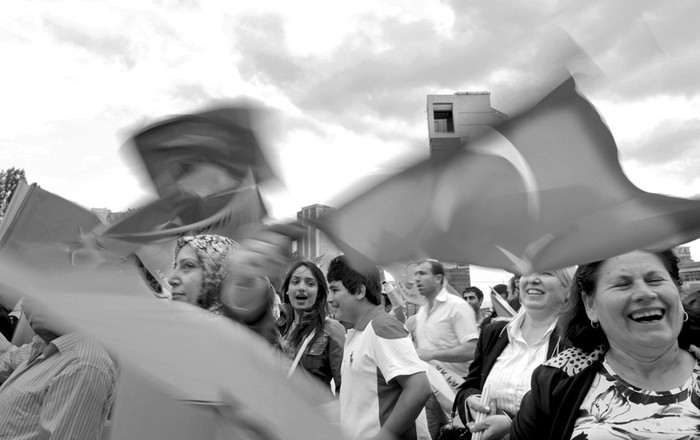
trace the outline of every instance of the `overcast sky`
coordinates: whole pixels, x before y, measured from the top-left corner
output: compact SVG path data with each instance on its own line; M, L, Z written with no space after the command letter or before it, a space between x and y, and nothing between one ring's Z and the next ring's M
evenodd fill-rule
M266 151L284 185L264 191L272 218L291 218L301 206L317 203L330 204L352 184L387 175L428 154L426 95L461 91L491 91L492 108L511 114L528 97L541 95L551 89L569 37L587 52L602 75L595 80L581 83L581 89L603 115L617 141L623 166L631 181L644 190L685 197L700 196L700 66L700 1L486 1L380 0L326 1L297 0L213 1L23 1L4 1L0 7L0 53L3 59L0 87L0 168L23 167L30 182L89 208L104 207L117 211L137 206L150 194L117 151L128 134L158 117L201 109L213 100L248 96L274 109L264 128ZM696 261L700 258L700 246L693 246Z

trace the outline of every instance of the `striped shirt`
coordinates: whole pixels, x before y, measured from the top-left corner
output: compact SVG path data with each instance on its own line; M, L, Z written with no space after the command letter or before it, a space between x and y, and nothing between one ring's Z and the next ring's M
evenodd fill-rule
M114 363L102 348L79 333L69 333L54 340L48 344L36 336L31 343L21 347L8 347L4 342L0 344L0 377L7 377L8 371L14 370L0 388L0 438L17 440L42 439L98 439L111 408L115 393L117 370Z
M538 341L530 345L524 340L521 329L525 316L521 311L504 329L508 332L509 343L498 358L487 378L484 387L489 386L490 392L490 399L495 401L498 409L504 411L512 417L519 409L522 398L530 390L532 374L535 368L545 361L547 357L550 336L556 326L556 321L552 323L545 333Z

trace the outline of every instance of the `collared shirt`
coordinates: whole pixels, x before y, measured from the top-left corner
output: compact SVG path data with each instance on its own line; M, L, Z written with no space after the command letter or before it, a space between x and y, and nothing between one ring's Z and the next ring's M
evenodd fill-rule
M45 439L98 439L113 402L117 375L116 365L102 348L79 333L69 333L54 340L48 344L38 337L34 338L31 344L13 349L7 349L0 357L0 366L11 369L18 356L26 355L26 347L29 347L29 355L17 365L13 372L0 388L0 437L14 440Z
M423 364L418 357L405 326L392 315L386 313L382 306L377 306L361 316L354 328L347 331L341 374L343 384L340 393L341 426L348 439L364 439L374 437L379 431L392 412L402 392L402 388L394 378L401 376L407 376L426 371ZM430 439L424 409L418 416L414 424L408 427L400 439Z
M428 303L421 306L416 315L406 323L413 337L417 348L431 350L452 348L471 340L477 340L479 336L478 329L473 308L460 297L448 293L447 289L444 287L436 296L431 309ZM470 362L451 363L447 362L441 362L442 365L447 367L455 373L458 378L467 376Z
M532 373L534 369L546 360L550 336L556 326L556 321L552 323L543 336L531 346L523 338L521 327L525 317L524 312L520 312L504 329L508 333L509 343L496 361L483 387L489 387L489 400L495 400L498 409L506 412L512 417L518 410L523 396L530 390Z

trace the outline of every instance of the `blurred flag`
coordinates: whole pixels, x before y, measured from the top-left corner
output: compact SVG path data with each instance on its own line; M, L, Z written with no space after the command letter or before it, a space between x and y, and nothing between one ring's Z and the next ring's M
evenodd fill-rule
M700 237L700 201L661 196L641 191L628 180L621 169L614 139L594 107L576 91L575 81L571 77L528 110L497 126L487 134L450 155L420 163L396 175L319 220L318 225L349 255L363 254L379 264L411 260L427 256L441 260L499 268L515 273L523 273L590 262L638 248L656 248L680 244Z
M12 253L13 257L37 269L63 267L66 271L75 266L93 266L118 262L128 255L128 249L113 245L109 250L95 245L87 244L90 231L103 224L96 214L74 203L41 188L36 184L28 184L23 179L18 185L4 219L0 224L0 249L5 253Z
M195 196L183 193L173 193L142 208L118 222L108 226L99 232L100 236L140 244L149 243L154 241L174 239L183 235L193 235L205 233L216 233L234 238L241 226L260 222L266 214L266 210L256 185L228 189L206 197Z
M517 313L500 294L490 287L490 296L492 307L496 316L504 318L511 318L515 317Z
M228 435L219 438L238 438L231 434L244 422L252 426L263 426L272 439L316 439L341 438L339 431L327 419L319 408L330 398L320 385L303 375L296 375L287 381L281 358L267 342L248 329L226 318L216 317L209 312L187 304L160 301L150 296L129 295L134 283L108 266L92 270L60 271L39 271L16 262L11 255L2 254L0 258L0 290L5 294L32 297L53 312L54 323L64 331L82 330L96 339L114 356L122 369L140 377L145 386L130 395L132 402L119 401L127 396L117 395L115 423L124 420L119 409L149 401L151 388L162 393L158 400L165 398L182 403L178 408L191 416L206 408L218 410L219 414L214 420L221 425L217 431L231 429ZM153 426L153 419L147 416L138 419ZM160 434L171 431L172 427L162 427ZM122 427L116 426L115 433L123 432ZM159 431L149 425L147 432ZM186 420L203 420L193 416Z
M103 247L109 241L127 243L152 275L167 289L167 278L172 266L174 245L179 236L213 233L238 239L243 226L260 224L267 212L257 186L258 182L274 178L274 174L263 154L253 128L253 116L259 110L250 105L220 107L189 115L174 117L144 128L133 135L124 147L143 164L159 195L158 199L141 208L114 224L99 227L92 231L94 240Z
M190 193L205 196L237 186L243 181L250 169L254 180L259 183L276 177L263 153L253 128L254 118L263 111L246 102L234 105L221 106L197 113L173 117L151 125L134 134L124 148L142 162L160 197L165 197L174 192Z

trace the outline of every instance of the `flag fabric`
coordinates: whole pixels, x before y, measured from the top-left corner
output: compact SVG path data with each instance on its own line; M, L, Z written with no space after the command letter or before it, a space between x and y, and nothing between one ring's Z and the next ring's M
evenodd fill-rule
M187 304L161 301L153 297L130 294L140 280L123 275L107 266L96 269L54 270L37 271L33 268L17 264L12 255L0 254L0 289L6 294L32 297L52 312L53 324L65 331L81 330L95 338L115 357L121 368L137 375L164 395L178 402L220 408L223 412L218 418L226 427L228 408L240 408L252 423L261 424L276 438L320 439L341 438L338 428L326 422L319 409L328 399L327 393L304 375L296 375L287 381L281 356L263 339L245 327L223 317L216 317L209 312Z
M490 288L490 296L492 307L496 316L504 318L514 318L517 313L508 303L501 295L492 288Z
M140 244L167 239L176 238L183 235L193 235L205 233L216 233L234 238L241 226L260 222L267 212L256 185L234 188L206 197L194 196L182 193L175 193L154 202L100 231L100 236Z
M516 274L591 262L638 248L660 248L684 243L700 236L700 201L647 193L634 186L623 173L612 134L594 107L578 93L573 78L569 78L528 110L495 127L486 134L453 153L421 162L377 185L319 220L316 224L349 255L363 255L380 265L429 257L445 261L505 269Z
M254 117L263 111L247 103L216 106L211 109L187 115L175 116L149 126L135 133L125 144L125 150L129 156L137 158L144 166L160 197L164 197L175 191L207 195L236 186L243 181L250 169L257 183L276 178L264 154L254 129Z
M67 270L74 266L92 266L117 263L123 260L128 254L128 248L118 245L105 249L89 241L90 231L103 225L99 217L94 213L74 203L41 188L36 184L29 184L21 180L9 205L5 218L0 224L0 249L7 253L12 253L14 258L38 269L46 267L63 267Z
M208 233L220 234L235 239L241 238L244 226L260 224L267 212L257 186L258 182L275 178L258 142L253 127L254 106L241 104L236 106L224 106L193 114L170 118L137 131L125 145L125 150L142 163L158 193L158 199L138 209L114 224L99 226L92 231L91 239L102 247L114 246L121 241L121 248L129 248L163 287L167 290L167 277L171 271L175 241L181 236Z

